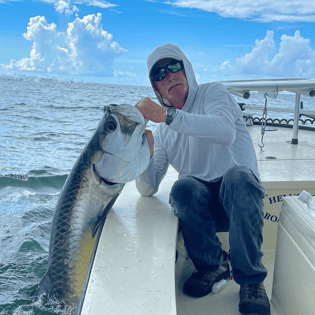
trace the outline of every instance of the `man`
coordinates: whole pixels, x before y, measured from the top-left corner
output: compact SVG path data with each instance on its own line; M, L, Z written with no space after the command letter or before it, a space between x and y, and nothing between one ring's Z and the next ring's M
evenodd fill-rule
M184 292L191 296L200 297L209 294L214 283L228 277L230 273L227 258L216 235L217 231L229 231L230 259L235 281L240 285L240 296L239 311L244 314L270 314L269 301L262 283L268 273L263 265L261 248L262 238L264 189L260 183L257 162L252 142L243 120L242 113L238 105L222 84L216 83L198 84L191 64L179 47L172 44L166 44L157 48L149 55L147 63L150 81L161 106L146 97L136 105L146 119L159 123L153 138L151 131L146 133L151 153L151 159L148 168L135 182L141 195L150 196L157 192L170 163L179 174L179 178L174 184L170 193L170 202L179 221L188 253L197 269L184 285Z

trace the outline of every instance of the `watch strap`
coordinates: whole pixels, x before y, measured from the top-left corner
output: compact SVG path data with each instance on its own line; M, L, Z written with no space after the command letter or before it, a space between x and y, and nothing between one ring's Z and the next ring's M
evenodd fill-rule
M172 108L168 108L166 114L167 114L166 117L166 124L169 125L170 125L177 113L175 108L171 107Z

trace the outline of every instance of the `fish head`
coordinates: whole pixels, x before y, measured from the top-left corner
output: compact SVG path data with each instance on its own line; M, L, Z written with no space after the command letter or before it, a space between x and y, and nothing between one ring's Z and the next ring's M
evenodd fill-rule
M102 156L99 161L95 164L95 168L99 176L107 181L115 183L125 183L133 180L143 173L148 166L150 158L150 152L147 140L144 134L147 122L140 111L135 106L124 104L119 105L109 105L104 107L105 114L103 118L102 127L99 131L99 143L102 152Z

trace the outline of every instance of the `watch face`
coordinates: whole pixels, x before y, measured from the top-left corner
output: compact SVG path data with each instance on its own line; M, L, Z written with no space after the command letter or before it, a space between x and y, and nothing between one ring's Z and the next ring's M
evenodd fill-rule
M173 108L169 108L167 111L167 115L174 117L173 116L175 115L176 111L176 109L172 107Z
M172 107L173 108L169 108L167 109L166 124L168 125L172 122L173 118L176 114L176 109Z

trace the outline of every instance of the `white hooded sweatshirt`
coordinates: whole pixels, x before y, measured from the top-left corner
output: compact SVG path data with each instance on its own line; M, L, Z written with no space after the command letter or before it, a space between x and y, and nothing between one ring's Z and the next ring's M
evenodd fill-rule
M177 115L169 126L164 123L159 124L154 134L154 152L147 169L136 181L137 189L142 196L151 196L157 192L160 184L167 171L170 163L179 174L179 178L191 175L207 181L224 175L227 170L234 166L246 166L252 170L259 180L259 172L256 157L251 138L244 122L241 109L234 99L221 83L208 83L198 85L191 63L179 47L173 44L165 44L154 50L148 57L147 64L149 73L154 64L161 59L174 57L179 58L183 61L184 67L189 89L187 99L182 109L177 111ZM163 105L158 93L159 102Z

